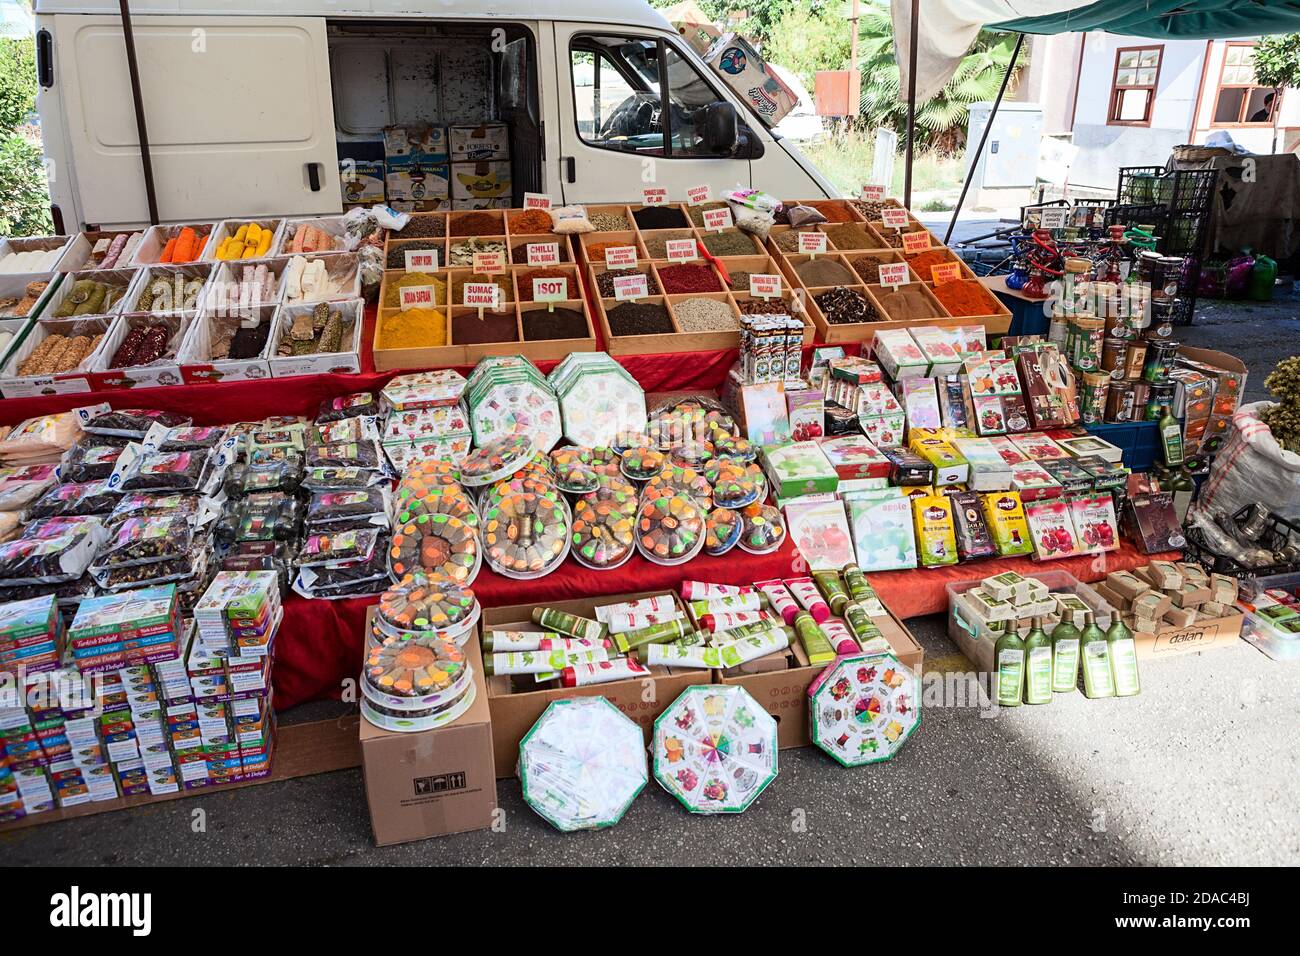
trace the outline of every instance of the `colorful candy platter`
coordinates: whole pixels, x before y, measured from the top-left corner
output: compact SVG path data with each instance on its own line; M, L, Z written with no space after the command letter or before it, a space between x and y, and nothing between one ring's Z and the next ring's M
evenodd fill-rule
M506 356L480 362L470 377L466 393L466 403L475 444L483 446L502 436L527 436L535 451L548 452L562 437L562 420L558 400L550 385L532 363L517 356Z
M509 434L482 443L460 463L460 482L467 487L481 487L509 477L529 462L534 454L533 442L524 434Z
M722 555L729 551L738 543L744 527L743 517L737 512L723 507L716 507L708 514L705 548L706 553L713 556Z
M484 556L489 566L498 573L514 579L534 579L550 573L563 562L569 551L570 516L567 504L557 493L520 492L507 494L483 513Z
M637 547L641 554L654 563L669 566L685 563L695 557L703 549L707 530L705 512L693 499L682 495L666 495L652 500L644 500L639 509L637 519Z
M843 766L858 766L890 759L900 750L920 723L921 688L918 676L891 654L859 655L841 656L819 676L809 689L812 741Z
M755 503L743 509L744 527L739 542L740 549L752 554L763 554L779 549L786 536L786 529L779 509L770 505Z
M482 550L477 529L461 519L446 514L423 514L394 530L389 553L389 568L394 580L399 581L408 574L420 573L441 575L456 583L468 586L476 577L482 561Z
M361 712L375 725L392 731L409 732L429 729L449 723L469 707L475 696L471 669L462 650L455 642L438 637L424 637L407 640L389 636L369 650L362 672Z
M597 570L608 570L619 567L629 559L635 550L638 501L635 493L603 489L578 498L574 505L572 532L572 554L579 564Z
M659 783L693 813L744 812L778 774L777 723L743 687L732 685L695 685L687 688L656 720L651 748L654 774Z
M562 832L609 827L617 824L648 781L646 755L640 728L602 696L554 700L521 741L518 770L524 799L534 811Z
M387 636L406 638L434 633L445 639L453 640L462 645L473 632L473 626L481 612L473 591L445 578L420 573L411 575L391 587L380 596L375 617L376 628Z

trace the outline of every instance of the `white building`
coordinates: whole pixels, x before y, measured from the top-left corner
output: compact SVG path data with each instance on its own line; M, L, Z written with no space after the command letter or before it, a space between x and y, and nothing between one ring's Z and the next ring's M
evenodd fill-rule
M1204 142L1214 132L1225 131L1238 143L1256 153L1284 152L1300 146L1300 90L1276 90L1256 85L1253 64L1255 40L1152 40L1095 32L1030 37L1030 63L1014 98L1043 104L1045 136L1064 136L1078 149L1069 172L1069 184L1114 190L1120 167L1163 165L1175 145Z

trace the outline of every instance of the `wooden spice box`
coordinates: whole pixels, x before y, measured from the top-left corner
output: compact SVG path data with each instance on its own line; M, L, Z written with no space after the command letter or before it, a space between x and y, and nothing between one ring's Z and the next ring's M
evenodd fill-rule
M386 270L381 281L380 305L373 343L374 366L379 372L400 369L424 369L471 364L488 355L501 354L503 347L534 360L558 360L575 351L590 351L596 348L593 317L586 300L583 272L576 259L574 245L570 236L532 232L515 233L510 230L510 216L522 210L480 210L413 214L412 220L437 217L445 221L449 233L466 217L482 213L491 217L493 231L479 236L446 236L437 238L403 239L401 233L389 233L385 253L416 243L437 243L440 249L439 268L426 272L446 284L448 298L456 282L473 274L472 265L448 266L451 246L474 239L503 242L508 263L514 247L524 243L556 243L563 261L553 267L509 263L502 274L507 287L505 309L496 316L510 315L498 341L457 341L456 327L459 321L478 317L478 310L446 301L436 304L448 325L448 345L398 349L381 348L379 338L383 321L401 310L382 305L391 285L407 274L404 268ZM554 304L556 308L565 308L580 312L586 321L586 335L577 338L524 340L523 313L548 310L547 304L521 301L519 281L530 281L531 274L540 268L561 270L569 281L568 299ZM485 313L485 321L492 321L494 313Z

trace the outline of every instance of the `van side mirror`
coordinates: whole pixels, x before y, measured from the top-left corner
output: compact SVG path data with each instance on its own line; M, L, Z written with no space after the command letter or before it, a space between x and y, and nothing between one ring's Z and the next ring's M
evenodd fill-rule
M702 134L703 147L710 155L731 156L738 146L738 119L735 107L727 102L719 101L708 105L705 109Z

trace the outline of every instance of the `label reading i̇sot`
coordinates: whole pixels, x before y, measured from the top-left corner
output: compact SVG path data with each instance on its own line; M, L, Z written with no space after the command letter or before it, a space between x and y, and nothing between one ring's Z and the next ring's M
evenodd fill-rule
M648 285L646 276L642 274L628 276L621 276L614 279L615 299L620 300L634 300L648 295Z
M905 263L882 263L879 267L879 279L882 286L889 288L895 288L910 282L909 266Z
M719 209L711 209L703 211L704 228L715 231L720 231L733 225L733 218L729 207Z
M424 272L437 270L439 262L438 250L433 249L425 250L409 250L404 253L407 272Z
M781 296L781 276L773 274L750 274L750 292L751 296L767 299Z
M539 266L545 266L558 264L560 260L558 243L529 243L526 247L527 264L534 267Z
M558 278L536 278L532 279L533 287L533 297L535 302L557 302L566 300L568 296L568 283L566 278L560 277Z
M637 250L635 246L617 246L606 249L605 254L606 266L611 269L635 266L637 261Z

